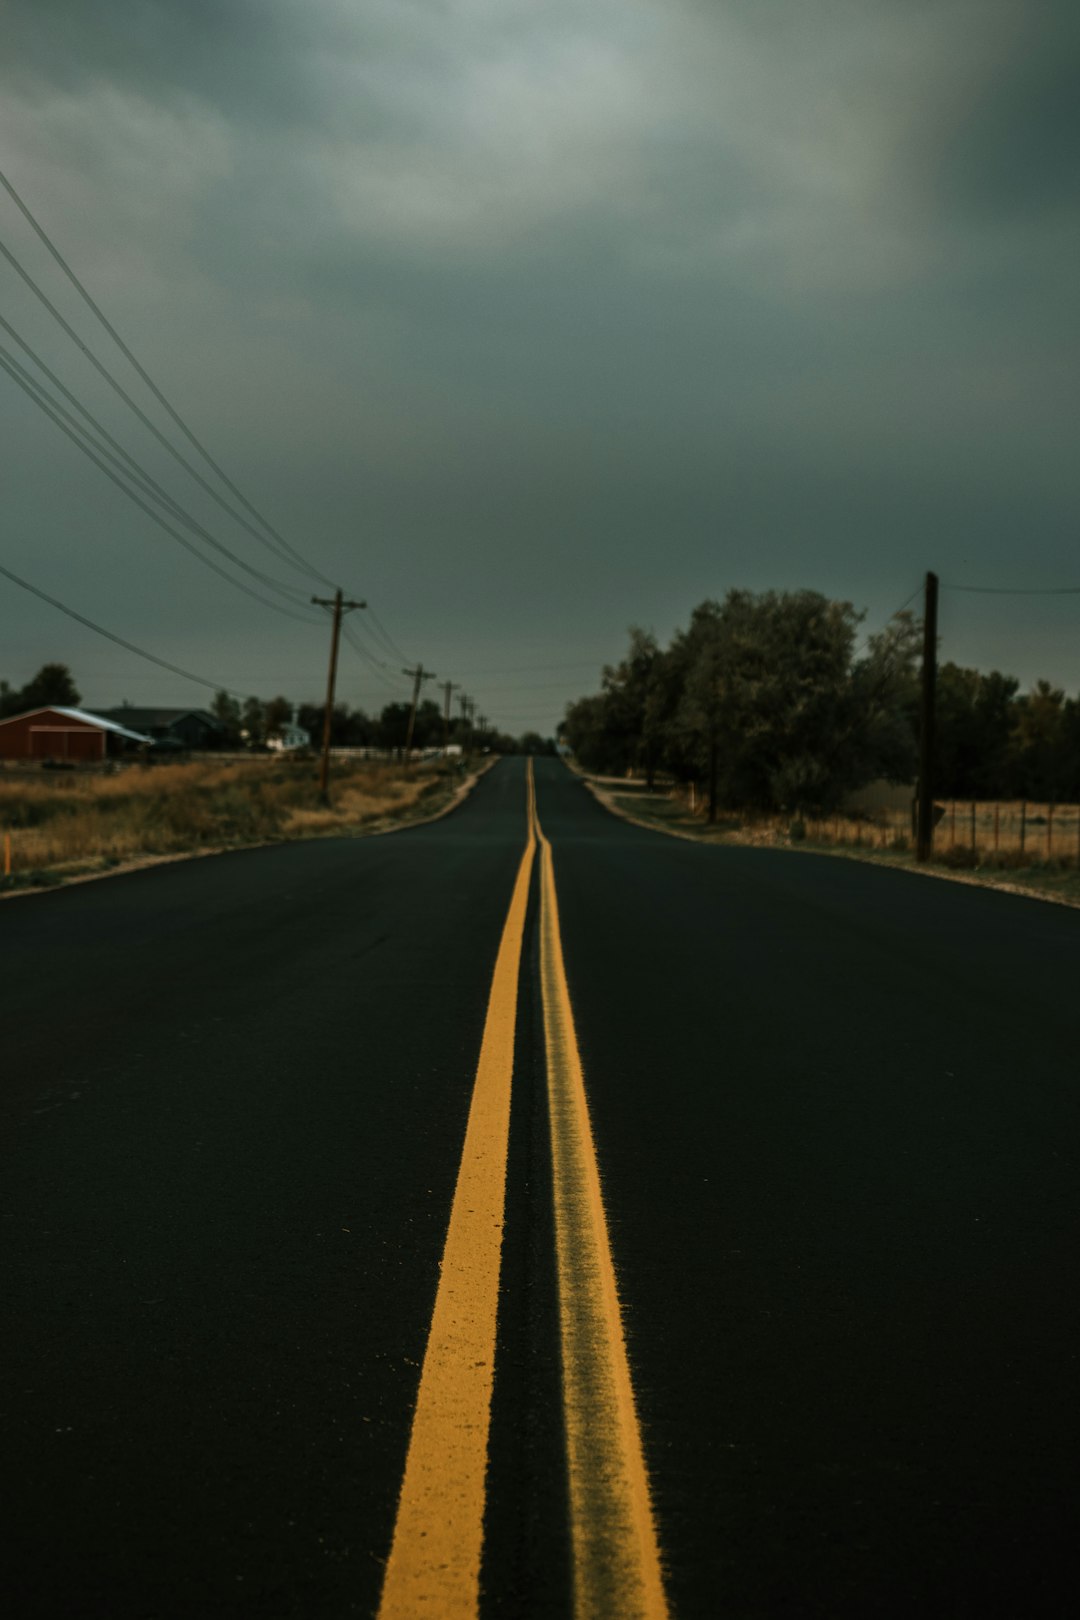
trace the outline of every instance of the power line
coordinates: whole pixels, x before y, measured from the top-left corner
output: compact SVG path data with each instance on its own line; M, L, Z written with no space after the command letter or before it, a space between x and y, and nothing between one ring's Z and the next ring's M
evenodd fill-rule
M408 658L389 634L376 615L369 609L368 617L373 627L379 635L392 657L400 661L409 662Z
M495 675L562 670L596 669L599 664L602 668L602 660L592 659L573 663L559 663L503 668L494 668L488 667L461 672L468 677L490 674Z
M394 694L400 695L402 690L400 681L393 680L384 672L388 667L374 657L353 632L351 626L345 623L342 633L344 638L358 655L363 659L377 679Z
M957 585L942 583L940 589L954 592L1016 596L1031 596L1080 595L1080 586L1041 588L1006 588L964 585Z
M368 648L356 643L356 649L371 662L387 672L396 674L397 666L388 662L377 653ZM359 621L361 631L369 636L371 632L366 620L371 611L370 608L364 620ZM385 649L385 642L376 640L375 644L381 651Z
M240 559L219 541L213 539L205 528L197 524L184 509L119 442L98 419L57 376L40 356L10 323L0 314L0 326L33 362L39 370L126 464L142 483L149 486L158 500L196 532L207 538L234 561L237 565L293 600L306 601L306 594L298 588L278 582ZM47 390L9 354L8 358L20 373L43 397L48 398ZM50 402L61 415L67 415L56 401Z
M907 607L919 597L923 590L921 583L898 608L891 613L885 621L886 625L901 614ZM881 631L872 631L867 634L851 656L852 664L867 649L875 636L882 633Z
M292 567L299 567L292 558L286 556L223 497L159 429L79 336L4 243L0 239L0 252L53 316L57 322L99 373L162 446L189 474L211 498L257 541L282 561L288 561ZM311 569L305 567L304 572L313 573Z
M315 622L311 617L297 613L279 603L267 598L235 578L204 554L187 538L175 529L110 467L83 441L82 430L70 427L55 414L48 404L36 398L32 390L36 385L27 386L9 363L4 350L0 349L0 365L72 441L127 497L169 535L207 567L233 586L274 611L306 624ZM245 569L249 567L206 533L208 541ZM262 578L256 570L247 569Z
M5 175L0 170L0 182L58 265L148 388L190 443L225 486L287 554L282 559L326 584L331 584L289 541L282 536L246 497L210 454L162 392L108 319ZM0 249L51 310L56 313L1 243ZM76 342L75 334L61 321ZM269 542L256 535L264 545ZM93 358L80 342L89 358Z
M0 574L31 594L52 606L62 613L100 635L140 657L184 678L216 691L223 691L236 698L243 698L244 695L186 670L139 647L100 625L19 576L0 563Z
M163 489L141 465L126 453L88 411L82 411L107 443L116 447L116 455L78 423L4 347L0 344L0 365L41 411L130 498L160 524L159 516L135 497L123 479L128 479L239 568L292 602L304 599L293 588L277 581L238 556L201 525ZM207 566L214 566L202 554L165 524L160 525ZM267 601L216 567L219 574L260 601ZM307 623L315 622L313 618L292 613L288 615ZM117 472L110 472L98 456L110 461ZM284 611L275 603L266 603L278 611ZM129 465L122 466L119 456Z

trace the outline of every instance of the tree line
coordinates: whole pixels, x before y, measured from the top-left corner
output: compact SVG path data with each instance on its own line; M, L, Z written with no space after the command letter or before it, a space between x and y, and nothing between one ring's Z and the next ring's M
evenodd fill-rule
M218 693L210 708L221 729L223 744L230 747L266 742L292 720L310 735L314 745L321 746L326 704L303 703L296 705L282 695L265 701L251 696L242 703L224 691ZM392 752L403 749L407 735L411 703L405 700L387 703L379 713L374 715L341 701L334 704L331 719L331 746L336 747L363 747ZM431 699L418 703L411 746L422 751L442 747L445 741L459 745L479 739L475 726L469 729L461 719L452 717L447 728L442 709ZM483 746L491 746L500 740L512 749L516 746L515 739L500 739L492 729L483 733Z
M732 589L721 601L705 600L664 648L651 633L633 626L624 659L604 668L600 691L569 704L559 735L587 769L610 774L641 773L651 785L658 774L705 785L711 818L721 809L827 813L874 779L913 784L917 768L921 623L910 611L897 614L882 631L858 641L862 616L850 602L830 600L813 591L755 593ZM1044 680L1023 695L1015 678L996 671L986 674L948 662L938 670L936 748L932 783L936 796L1080 801L1080 701Z
M218 725L218 747L231 748L263 745L293 721L310 735L314 746L321 745L326 704L298 704L280 695L265 701L253 695L242 701L224 690L217 693L208 708ZM554 742L531 732L517 738L488 727L482 731L454 716L446 729L442 709L430 698L418 704L413 734L413 747L423 751L443 747L444 737L457 746L481 747L499 753L541 753L553 751ZM331 744L335 747L368 747L391 753L403 750L408 731L410 702L389 702L376 716L342 702L334 705L331 723ZM0 680L0 719L46 706L79 707L83 700L68 666L59 662L44 665L23 687L13 687L7 680Z

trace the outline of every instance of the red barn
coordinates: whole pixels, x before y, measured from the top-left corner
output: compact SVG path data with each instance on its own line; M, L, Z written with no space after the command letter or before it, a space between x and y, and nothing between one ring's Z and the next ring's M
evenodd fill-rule
M150 741L145 735L128 729L108 719L76 709L50 706L0 720L0 761L69 763L74 765L98 763Z

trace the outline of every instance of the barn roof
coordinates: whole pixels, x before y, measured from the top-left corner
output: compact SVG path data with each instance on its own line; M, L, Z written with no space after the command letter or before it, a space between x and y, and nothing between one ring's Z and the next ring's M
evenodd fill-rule
M143 733L130 730L102 716L78 709L57 705L42 705L35 709L0 719L0 726L28 719L38 714L53 714L68 718L139 743L146 743L152 740Z

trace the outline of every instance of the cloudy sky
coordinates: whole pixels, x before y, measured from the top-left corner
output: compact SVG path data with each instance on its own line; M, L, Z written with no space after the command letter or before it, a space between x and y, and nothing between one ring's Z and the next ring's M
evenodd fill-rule
M147 370L246 497L317 573L272 554L207 497L101 379L8 261L0 262L0 312L64 385L217 541L287 590L286 596L210 553L286 615L232 587L154 527L3 372L3 564L80 612L171 662L242 692L318 697L327 653L317 574L370 601L396 649L468 689L502 727L549 729L640 622L666 639L698 601L731 588L812 588L853 601L876 627L935 569L944 583L1040 589L1078 585L1077 308L1080 7L1068 0L344 0L5 0L0 147L7 177ZM71 663L86 702L202 703L209 694L120 650L0 578L0 675L19 685L46 659ZM943 655L1080 689L1080 596L945 595ZM171 440L183 442L6 194L0 194L0 240ZM349 703L378 708L402 687L401 657L356 613L338 690Z

